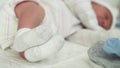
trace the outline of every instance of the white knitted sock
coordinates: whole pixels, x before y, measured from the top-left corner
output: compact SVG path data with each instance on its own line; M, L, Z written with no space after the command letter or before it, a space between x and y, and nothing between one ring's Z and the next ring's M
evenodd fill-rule
M26 28L23 28L18 31L13 44L12 48L17 51L19 52L24 51L29 48L36 46L41 45L47 42L53 35L52 29L44 26L40 26L39 28L30 29Z
M24 54L25 54L26 59L31 62L34 62L42 60L49 57L50 56L51 56L55 54L62 48L64 44L64 40L63 37L62 37L58 35L54 35L48 42L42 45L31 48L26 50Z

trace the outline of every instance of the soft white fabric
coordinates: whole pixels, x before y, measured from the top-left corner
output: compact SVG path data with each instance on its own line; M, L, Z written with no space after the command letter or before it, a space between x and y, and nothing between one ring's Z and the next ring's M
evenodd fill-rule
M3 4L7 3L6 2L5 0L0 0L0 9L3 8Z
M17 30L17 25L15 16L13 12L13 10L11 10L11 6L8 4L9 0L4 3L4 5L1 1L2 4L0 10L0 46L3 50L4 49L8 47L12 44L13 40L13 38Z
M63 37L62 37L58 35L54 35L50 40L42 45L40 45L30 48L26 50L24 56L25 54L26 59L31 62L34 62L42 60L47 58L53 55L54 55L59 52L59 49L60 51L64 44L64 40Z
M42 22L47 24L50 25L48 24L53 24L57 27L52 28L53 30L54 31L63 36L64 37L65 37L75 32L76 32L79 27L77 26L76 26L79 22L77 18L75 17L74 16L69 10L64 3L60 0L51 0L53 1L47 0L34 0L34 2L38 3L42 6L45 11L45 16L43 21ZM18 20L15 15L14 9L16 5L17 4L23 1L27 1L25 0L7 0L5 4L2 5L2 7L4 8L0 9L0 17L1 15L0 22L1 22L0 25L0 47L3 49L5 49L11 45L14 39L14 37L17 31L17 27L18 23L17 25Z
M103 28L98 25L98 23L96 15L93 9L91 4L91 0L64 0L62 1L66 1L65 2L67 5L72 11L77 17L78 15L78 17L82 22L83 25L88 28L94 30L105 30Z

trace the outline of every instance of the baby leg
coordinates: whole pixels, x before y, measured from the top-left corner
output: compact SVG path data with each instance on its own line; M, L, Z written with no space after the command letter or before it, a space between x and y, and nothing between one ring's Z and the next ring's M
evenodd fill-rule
M24 33L29 31L33 28L38 27L36 26L40 25L41 21L42 22L44 15L44 11L42 7L36 3L31 1L24 1L16 5L15 10L16 17L18 18L18 31L17 36L20 35L24 34ZM19 43L16 41L15 41L14 43ZM15 45L17 44L13 44ZM22 46L22 43L21 44Z
M39 5L33 2L27 1L25 2L23 2L17 5L15 9L16 15L18 18L19 19L18 24L18 31L13 44L12 48L18 52L19 52L20 55L26 59L28 59L30 61L38 61L42 59L46 58L51 55L59 51L63 45L63 38L58 35L57 35L54 37L55 34L53 34L52 29L48 27L43 25L43 24L39 27L37 28L38 25L40 25L43 19L45 14L44 15L44 11L43 8ZM32 48L37 51L39 52L38 53L35 57L29 58L29 57L34 55L34 53L36 54L35 52L29 55L29 50L30 52ZM42 51L41 53L46 55L41 56L41 55L38 50L40 50ZM37 58L38 59L33 59L33 58ZM43 50L40 49L45 49ZM50 51L49 49L50 47Z
M16 18L17 16L18 20L18 30L22 28L32 28L30 29L37 27L39 24L40 26L40 24L42 21L44 17L45 13L44 14L44 9L39 5L38 4L31 1L25 1L20 3L15 7Z

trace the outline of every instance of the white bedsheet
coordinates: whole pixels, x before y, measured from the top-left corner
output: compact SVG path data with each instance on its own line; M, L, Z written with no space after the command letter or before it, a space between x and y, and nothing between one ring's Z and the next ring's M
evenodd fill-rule
M19 56L16 52L9 49L5 51L1 50L0 51L0 68L101 68L89 60L87 53L88 47L84 47L77 44L69 43L71 42L66 42L64 47L63 48L57 55L53 56L48 59L44 60L40 62L34 63L30 63L26 61L19 57Z
M90 47L91 46L98 41L103 40L104 41L110 38L120 38L120 29L115 28L115 29L109 31L105 31L101 32L102 31L97 31L82 29L80 30L75 34L69 37L68 40L75 43L81 44L81 45Z

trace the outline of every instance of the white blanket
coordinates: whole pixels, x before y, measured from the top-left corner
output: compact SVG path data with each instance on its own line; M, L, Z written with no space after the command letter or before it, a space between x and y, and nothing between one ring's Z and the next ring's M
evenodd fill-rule
M66 41L66 42L63 48L57 55L50 57L47 59L40 62L34 63L30 63L24 60L14 51L10 49L5 50L5 51L0 49L0 68L102 68L102 67L98 65L93 63L89 58L87 54L87 49L88 51L89 47L87 47L84 45L77 44L69 42ZM88 40L84 43L89 46L90 46L90 44L94 43L92 42L101 38L104 39L106 38L102 38L104 37L104 35L102 36L102 33L98 35L99 34L93 33L88 32L90 33L88 34L84 33L82 34L87 34L83 36L82 39L79 39L81 41L85 41L84 38ZM115 31L117 30L113 31L113 32L111 31L109 36L118 36L120 39L120 32L119 30ZM93 36L93 39L90 39L90 37L86 35L88 35L92 34L91 37ZM71 38L76 40L78 40L75 38ZM80 37L80 35L77 36ZM88 44L86 43L87 41L88 43ZM107 34L106 37L108 36ZM114 35L111 35L112 34ZM98 37L99 36L101 37ZM89 38L86 38L87 37Z

